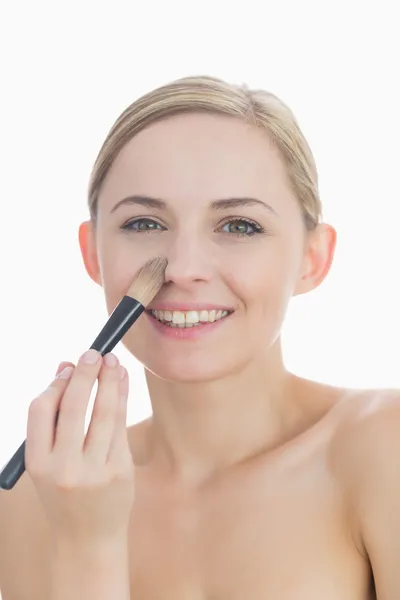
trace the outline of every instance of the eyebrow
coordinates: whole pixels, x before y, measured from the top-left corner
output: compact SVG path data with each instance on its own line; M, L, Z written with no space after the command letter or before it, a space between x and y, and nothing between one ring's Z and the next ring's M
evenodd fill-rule
M210 207L215 210L225 210L239 207L250 206L260 206L277 216L277 212L272 206L265 202L255 198L247 197L235 197L233 198L219 199L211 202ZM116 203L110 212L113 213L121 206L126 205L137 205L149 208L163 210L167 210L167 203L163 200L143 195L133 195L125 198Z

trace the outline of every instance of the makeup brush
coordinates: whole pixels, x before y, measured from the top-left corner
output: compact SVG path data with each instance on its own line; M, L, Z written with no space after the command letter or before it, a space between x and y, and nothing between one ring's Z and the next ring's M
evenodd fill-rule
M167 260L161 256L147 262L137 274L128 291L111 314L107 322L89 349L96 349L102 356L111 351L143 312L161 288L164 281L164 275L167 264ZM25 470L25 440L0 473L0 489L9 490L13 488Z

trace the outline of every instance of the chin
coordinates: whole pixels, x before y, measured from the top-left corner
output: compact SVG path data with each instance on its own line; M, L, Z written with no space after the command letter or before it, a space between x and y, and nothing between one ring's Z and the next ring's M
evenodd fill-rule
M246 361L240 360L238 356L228 358L214 352L207 356L201 356L197 353L183 355L179 352L174 357L170 354L166 356L160 352L141 351L137 348L126 345L130 353L143 365L145 369L159 378L169 382L180 383L206 383L223 379L241 370L245 367Z
M206 383L222 379L230 373L224 365L220 365L202 364L198 362L196 364L190 365L189 361L184 364L174 364L174 362L168 360L158 361L154 358L148 361L140 361L146 369L156 376L166 381L176 383L195 384Z

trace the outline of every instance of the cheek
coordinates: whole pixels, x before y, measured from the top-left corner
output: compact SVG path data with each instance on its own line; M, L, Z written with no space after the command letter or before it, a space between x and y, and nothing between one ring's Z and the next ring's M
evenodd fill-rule
M109 241L102 245L100 255L100 265L104 291L108 313L112 312L121 299L126 293L135 277L138 272L151 256L147 256L145 252L138 252L137 246L133 252L126 248L126 243L116 242L112 243Z
M248 309L258 306L260 311L264 309L268 311L273 307L279 304L285 304L293 291L296 267L292 256L282 244L274 244L270 243L268 247L253 249L252 254L240 255L227 272L227 283Z

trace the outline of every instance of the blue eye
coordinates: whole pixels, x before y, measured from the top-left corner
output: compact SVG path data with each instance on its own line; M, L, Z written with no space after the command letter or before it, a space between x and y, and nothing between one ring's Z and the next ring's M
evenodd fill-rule
M233 219L223 225L222 230L227 233L239 236L251 236L264 231L261 226L254 222L246 219Z
M139 218L141 219L132 220L122 226L122 230L129 230L137 232L149 232L157 230L163 230L163 228L160 224L153 220L148 218Z

